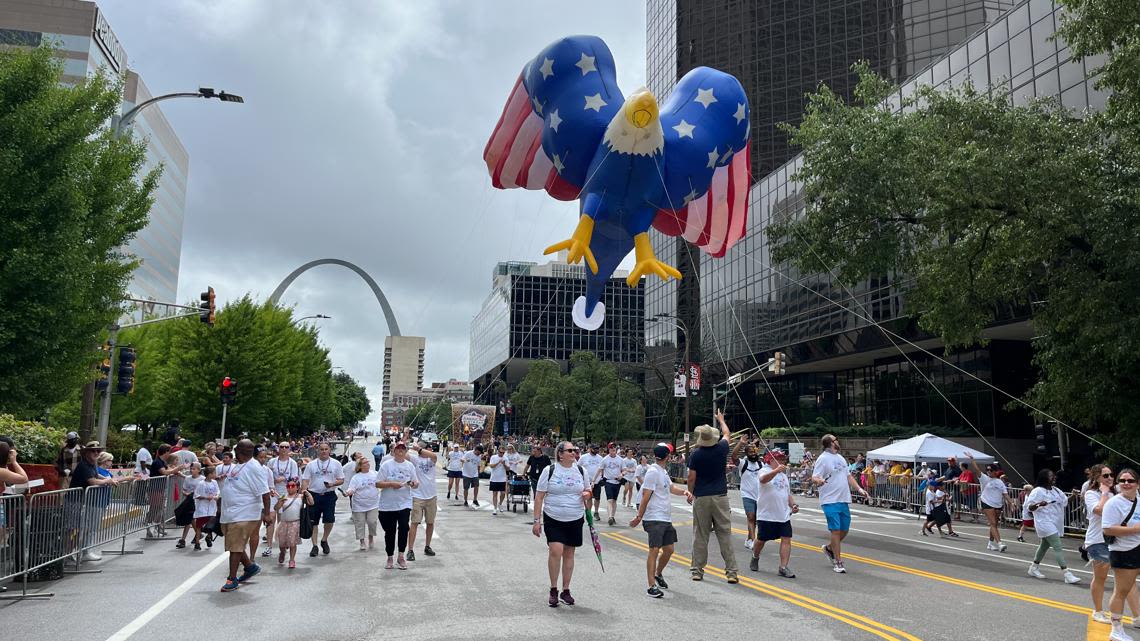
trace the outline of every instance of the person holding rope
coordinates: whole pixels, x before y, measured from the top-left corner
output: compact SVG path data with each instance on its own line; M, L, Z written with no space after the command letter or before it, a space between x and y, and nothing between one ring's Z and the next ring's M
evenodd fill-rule
M690 456L687 488L690 495L688 500L693 507L693 546L690 572L692 581L703 581L704 569L707 562L709 534L716 533L728 584L739 583L735 554L731 544L731 512L727 494L726 468L728 461L731 433L724 420L722 411L717 410L715 417L720 427L719 437L716 429L708 425L701 425L695 429L695 449Z
M585 511L589 509L592 495L585 468L579 464L577 456L579 449L572 443L565 441L558 444L556 451L556 462L546 468L540 475L536 484L535 513L532 529L533 536L539 537L545 526L548 549L547 566L550 584L548 599L548 607L558 607L560 601L568 605L576 604L569 588L574 569L575 550L583 544L583 528L585 520ZM560 574L562 590L558 590Z
M833 563L833 571L837 573L847 573L843 564L841 546L849 531L851 519L849 506L853 489L868 499L868 493L858 485L849 470L846 460L838 453L841 447L837 436L827 434L821 438L822 452L816 460L812 472L812 484L819 487L819 497L821 508L825 514L830 535L830 541L821 548Z
M748 534L745 543L745 548L750 550L754 548L756 536L757 502L760 490L759 474L763 465L760 461L759 449L753 444L748 444L745 448L745 458L736 465L739 471L739 488L747 523ZM737 443L733 450L732 456L733 460L738 460L737 455L745 441L742 437Z
M653 452L656 462L645 470L642 493L637 514L628 524L632 528L641 523L648 536L648 552L646 567L648 587L647 596L651 598L660 598L664 596L662 589L667 589L668 585L663 576L664 569L670 562L678 536L671 520L671 506L670 495L684 496L688 502L692 497L688 491L674 484L665 468L673 450L668 444L660 443L654 447Z
M986 518L989 531L989 540L987 544L987 550L1004 552L1008 546L1001 541L1000 528L1000 519L1008 494L1008 490L1004 481L1002 471L997 465L992 463L987 465L984 473L980 468L970 452L964 452L969 464L977 474L981 490L980 496L981 502L981 508Z
M758 488L755 514L758 526L757 539L752 549L752 556L749 566L750 571L758 572L758 561L766 541L780 540L778 575L787 578L795 578L795 574L789 569L792 540L791 515L798 513L798 507L791 495L789 481L786 472L787 457L781 449L775 448L769 450L764 459L764 466L758 471L757 478Z

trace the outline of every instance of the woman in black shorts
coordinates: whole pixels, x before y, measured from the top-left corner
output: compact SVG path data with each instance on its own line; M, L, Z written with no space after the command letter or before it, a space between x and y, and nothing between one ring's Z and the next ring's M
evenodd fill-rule
M1137 499L1137 474L1133 469L1125 468L1117 474L1117 486L1120 492L1105 503L1101 511L1103 533L1106 539L1113 538L1109 543L1109 560L1115 576L1114 590L1110 603L1111 631L1109 641L1130 641L1131 637L1124 632L1121 621L1125 602L1131 591L1135 589L1136 578L1140 573L1140 512Z
M556 449L556 462L542 471L536 484L535 515L532 532L537 538L545 527L548 546L548 570L550 582L548 601L549 607L557 607L560 600L567 605L574 605L575 601L570 593L569 587L574 567L575 550L582 545L585 511L589 506L592 495L584 469L577 464L577 447L568 442L561 442ZM560 572L562 591L557 590Z

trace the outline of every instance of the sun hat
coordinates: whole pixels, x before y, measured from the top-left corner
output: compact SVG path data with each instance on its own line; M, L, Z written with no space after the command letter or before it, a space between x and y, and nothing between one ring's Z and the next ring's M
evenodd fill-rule
M695 440L694 447L709 447L714 445L719 441L720 432L715 428L706 424L697 427L694 431Z

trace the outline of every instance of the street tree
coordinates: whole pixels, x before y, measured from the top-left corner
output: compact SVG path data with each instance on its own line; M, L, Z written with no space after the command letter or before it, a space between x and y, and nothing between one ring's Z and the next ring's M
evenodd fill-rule
M444 400L421 403L409 409L405 415L405 425L409 426L413 432L417 432L426 430L431 431L433 422L435 423L434 430L442 438L449 438L451 433L452 413L452 406L451 402Z
M557 426L564 438L579 436L587 440L601 438L627 438L640 435L644 424L644 414L641 391L636 384L621 378L612 364L599 361L594 353L582 351L571 354L569 373L564 375L554 363L547 361L535 361L511 398L527 432L544 435Z
M62 84L63 60L52 48L0 48L0 230L0 410L35 415L73 393L92 376L100 334L117 318L136 259L125 252L125 244L146 225L160 169L142 173L145 156L143 143L115 136L109 124L121 105L121 81L101 71L66 87Z
M366 389L351 376L345 372L337 372L332 378L336 412L336 417L333 424L337 426L354 426L359 422L364 420L371 412L371 405L366 393Z
M807 209L804 216L776 220L769 228L774 261L789 261L802 271L830 273L849 286L870 277L890 276L896 284L905 281L907 307L924 329L942 337L951 349L982 343L981 330L995 320L1033 308L1034 359L1041 375L1028 397L1042 409L1064 420L1111 432L1114 443L1134 452L1140 429L1140 408L1125 391L1140 385L1140 278L1140 168L1127 148L1127 137L1101 118L1080 118L1048 100L1015 106L1003 92L981 93L968 86L946 92L923 86L903 101L901 114L884 103L895 87L860 64L854 105L826 87L811 95L803 123L790 130L793 141L804 149L804 165L799 174Z

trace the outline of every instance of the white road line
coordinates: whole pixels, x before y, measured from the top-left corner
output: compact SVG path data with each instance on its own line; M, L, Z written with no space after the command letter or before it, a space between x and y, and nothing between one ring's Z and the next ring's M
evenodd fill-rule
M125 641L150 621L156 617L188 591L203 578L224 562L227 562L230 556L228 553L222 553L148 609L107 639L107 641Z
M861 514L873 516L881 518L896 520L907 520L906 518L895 514L883 513L852 508L849 508L850 512L854 514Z

